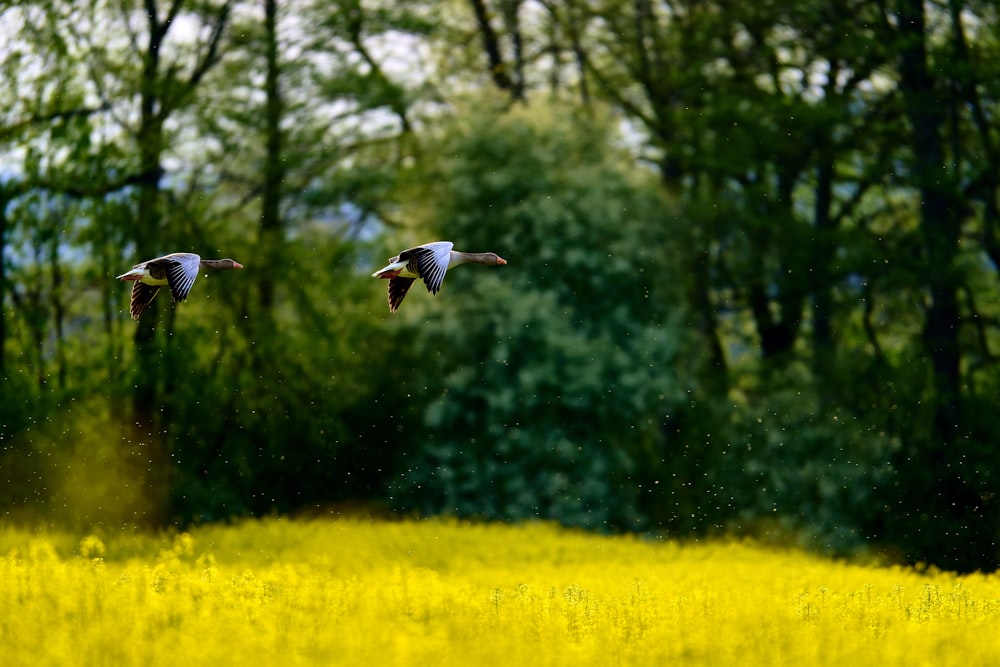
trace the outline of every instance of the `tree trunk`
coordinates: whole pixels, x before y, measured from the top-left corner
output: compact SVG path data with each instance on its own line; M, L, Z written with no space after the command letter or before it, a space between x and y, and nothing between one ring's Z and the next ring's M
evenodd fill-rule
M54 342L54 355L56 367L57 388L61 394L67 389L67 366L65 348L65 307L62 294L64 280L59 255L59 235L54 233L49 250L49 261L52 280L52 286L49 298L52 311Z
M266 150L263 179L260 226L259 230L261 245L265 265L278 266L283 232L280 208L285 170L282 158L283 142L281 123L283 108L280 86L280 65L278 60L277 13L277 0L264 0L265 16L266 69L265 92L266 96L265 117ZM258 301L262 323L270 322L274 299L274 277L272 272L261 271L258 283Z
M897 532L901 530L903 543L909 545L909 559L958 570L994 569L998 566L997 533L972 482L976 472L967 469L964 428L961 406L963 378L961 370L959 280L954 269L964 208L957 181L948 168L944 133L951 104L955 104L954 89L937 87L928 64L927 44L929 39L922 0L899 0L898 20L900 43L900 84L906 117L910 126L910 140L917 188L920 194L919 220L924 250L926 285L929 302L921 337L932 374L931 385L932 430L927 434L912 434L909 447L896 459L900 479L906 488L899 489Z
M691 254L688 269L692 278L689 282L690 287L687 298L694 308L694 324L699 334L699 338L705 343L707 358L702 373L702 379L710 396L724 396L729 389L729 373L728 364L719 329L719 318L712 296L711 271L711 255L707 248L702 248L700 252Z
M815 191L814 230L815 236L813 240L815 251L812 255L814 259L815 286L813 299L812 326L813 365L818 379L828 378L833 347L832 312L833 306L831 269L830 264L835 247L833 237L835 222L831 215L833 197L834 165L832 155L821 155L821 162L817 168L817 181Z
M952 177L945 164L942 130L946 117L946 106L938 95L927 64L925 21L922 0L905 0L901 3L900 22L904 43L901 54L900 75L906 116L910 124L911 140L917 183L921 196L920 223L926 253L928 289L931 299L922 336L932 363L936 401L936 428L944 446L953 442L957 425L957 404L960 392L957 291L952 267L958 248L961 208Z
M8 196L5 186L0 182L0 377L4 377L6 372L5 346L6 342L6 299L7 291L6 264L2 259L5 254L8 222L7 213Z
M134 338L136 364L132 389L132 427L130 456L145 496L146 507L139 510L144 515L136 518L154 524L161 523L167 503L168 484L166 441L159 418L163 397L161 392L163 368L161 350L156 335L160 318L160 308L148 308L136 324ZM159 21L155 0L146 0L149 37L144 54L140 86L140 122L136 137L140 172L143 176L138 183L136 222L132 227L138 259L148 259L158 255L162 224L160 180L163 172L161 161L164 143L162 101L158 93L160 72L160 51L169 26Z

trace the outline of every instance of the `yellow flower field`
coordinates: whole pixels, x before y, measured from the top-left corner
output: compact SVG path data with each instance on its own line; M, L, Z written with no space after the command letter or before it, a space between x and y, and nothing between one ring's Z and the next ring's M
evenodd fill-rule
M0 665L184 665L717 665L988 665L1000 663L1000 578L995 575L966 576L840 563L800 553L732 542L682 544L590 535L540 524L518 526L474 525L446 521L290 520L278 518L226 526L214 525L171 536L126 533L82 536L0 528Z

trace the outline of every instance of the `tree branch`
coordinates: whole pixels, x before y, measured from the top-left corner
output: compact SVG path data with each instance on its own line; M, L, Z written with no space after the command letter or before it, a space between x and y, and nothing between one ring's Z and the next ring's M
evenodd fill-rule
M74 109L59 110L42 114L35 114L26 119L5 127L0 127L0 143L4 142L29 127L54 121L82 117L88 117L110 109L110 103L104 102L96 107L82 107Z
M378 79L381 84L387 88L394 88L398 87L385 74L380 65L369 52L362 39L362 20L361 11L359 7L357 12L352 15L352 19L348 21L351 42L357 52L371 69L372 75ZM413 130L407 112L407 108L394 94L388 105L399 118L403 132L409 134Z
M514 95L515 90L513 81L508 73L508 69L500 50L499 39L490 21L484 0L470 0L483 41L483 45L487 55L490 75L497 87Z
M227 0L220 10L213 23L211 36L208 43L208 47L204 57L194 70L187 83L187 87L190 91L195 88L204 76L206 72L220 60L219 51L219 46L227 24L233 0Z
M53 193L80 199L105 197L109 194L120 191L131 186L157 182L163 176L162 168L157 170L132 174L117 180L95 185L90 184L82 185L78 182L62 182L42 180L33 180L10 182L3 184L3 200L8 201L33 190L43 190Z

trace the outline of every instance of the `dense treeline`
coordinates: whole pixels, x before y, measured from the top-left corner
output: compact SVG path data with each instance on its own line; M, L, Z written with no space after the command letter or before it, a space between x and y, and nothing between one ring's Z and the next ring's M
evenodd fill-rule
M445 513L505 520L540 517L597 529L691 533L727 531L794 536L822 550L872 548L953 569L996 569L1000 555L996 438L1000 296L1000 18L993 2L899 0L768 2L449 0L422 2L243 0L39 1L3 8L0 111L0 461L4 515L12 519L154 526L364 502L402 513ZM388 314L384 284L369 275L403 247L436 238L506 257L507 267L455 269L437 297L416 287L398 314ZM136 262L173 250L238 259L247 269L201 277L187 303L174 307L162 294L137 324L128 318L128 288L112 279Z

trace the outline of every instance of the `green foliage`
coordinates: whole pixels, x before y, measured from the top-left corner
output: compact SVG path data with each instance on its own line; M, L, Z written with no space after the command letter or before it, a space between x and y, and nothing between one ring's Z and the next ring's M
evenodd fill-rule
M37 395L27 378L18 372L8 376L0 377L0 469L8 480L0 492L0 505L7 514L14 508L35 502L45 485L39 470L40 463L29 442L16 436L29 428L43 412L38 404Z
M710 484L735 493L727 494L737 513L727 521L728 527L758 533L759 523L771 521L777 515L789 531L797 533L807 546L842 554L863 547L866 527L881 519L876 490L892 477L891 460L902 444L867 413L859 415L841 405L831 404L823 387L816 386L814 378L802 368L790 368L752 389L740 404L733 406L733 414L740 416L722 428L723 442L727 443L720 457L727 465L715 466L709 474Z
M424 213L430 220L428 235L453 240L460 249L497 252L510 263L503 268L463 267L449 272L443 292L431 301L416 288L402 309L420 324L415 343L432 362L413 384L413 393L427 402L422 431L404 460L406 469L393 492L398 507L504 519L542 517L573 525L606 528L636 528L644 525L632 476L647 450L659 443L658 416L680 393L670 367L680 351L678 323L670 313L669 210L648 179L620 162L606 127L596 120L554 118L543 110L497 115L487 111L465 116L440 138L442 159L430 175L434 203Z
M285 255L295 264L298 281L281 281L274 319L256 323L253 315L242 317L227 304L212 307L210 295L199 305L187 303L170 342L169 364L176 379L167 409L172 428L171 458L177 474L172 493L173 512L180 521L206 521L237 515L288 512L333 502L374 496L389 471L385 464L383 424L372 415L379 396L396 402L392 388L382 384L392 379L394 337L379 331L379 319L372 316L374 300L382 317L381 301L374 298L369 277L354 270L360 248L331 238L326 243L307 246L290 244ZM267 270L247 259L245 272ZM203 285L205 291L224 292L222 285ZM241 276L220 274L209 278L240 280ZM327 280L313 280L311 276L327 276Z
M6 6L0 113L0 466L5 479L4 508L76 506L75 521L130 517L121 507L87 498L103 466L140 491L120 497L160 523L304 509L344 500L392 500L400 508L504 518L547 516L568 524L681 532L735 529L758 534L776 527L835 551L869 540L889 542L906 557L963 569L997 567L1000 507L992 404L1000 387L1000 236L996 8L986 2L896 3L893 14L872 0L832 2L688 3L680 12L623 0L486 3L483 17L459 2L278 2L275 23L264 22L259 3L179 1L177 20L100 2L43 1ZM416 287L399 314L390 316L371 268L404 246L437 238L505 256L508 267L459 267L436 298ZM127 318L128 287L111 279L140 258L181 249L238 258L246 271L202 278L187 303L175 307L162 295L139 326ZM497 111L467 104L485 85L525 106Z

